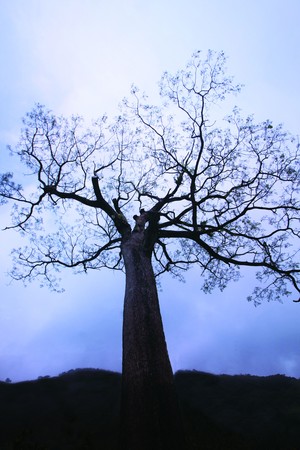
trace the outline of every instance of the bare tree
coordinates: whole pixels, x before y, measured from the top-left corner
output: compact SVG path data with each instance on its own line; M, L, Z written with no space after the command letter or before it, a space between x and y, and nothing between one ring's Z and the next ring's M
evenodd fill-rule
M256 124L252 116L243 118L236 107L225 119L221 115L220 104L231 94L239 93L240 88L225 73L225 56L209 52L204 60L198 51L184 70L173 76L165 72L160 83L161 107L149 106L147 99L133 87L131 99L125 101L118 117L111 124L105 115L87 129L79 117L66 118L56 117L39 105L25 117L20 142L15 150L30 170L32 182L23 190L17 186L9 197L15 202L13 227L29 236L30 246L17 250L12 276L17 279L42 278L53 288L57 287L56 270L66 267L84 271L105 268L124 271L126 275L123 332L123 376L121 424L121 440L123 449L184 449L185 445L160 312L155 278L165 272L178 276L192 265L199 265L204 292L218 286L222 290L230 280L238 280L240 268L245 266L259 269L257 276L260 283L251 297L257 304L264 299L284 299L290 292L299 294L299 191L300 183L299 143L279 126L274 126L269 120Z

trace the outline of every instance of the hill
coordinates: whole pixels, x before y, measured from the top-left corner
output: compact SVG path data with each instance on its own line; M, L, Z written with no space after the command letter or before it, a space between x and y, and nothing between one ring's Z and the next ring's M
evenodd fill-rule
M92 369L76 369L52 378L44 377L34 381L11 383L0 382L0 450L116 450L117 446L121 375L117 373ZM243 375L237 376L215 375L194 371L180 371L175 374L175 380L181 405L183 417L192 450L228 449L251 450L267 449L278 450L300 450L300 380L279 375L266 377Z

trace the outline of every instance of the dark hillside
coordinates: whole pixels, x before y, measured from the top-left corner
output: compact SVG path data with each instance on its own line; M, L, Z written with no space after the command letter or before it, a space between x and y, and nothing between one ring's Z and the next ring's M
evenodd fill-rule
M54 378L46 377L33 381L12 384L0 382L0 450L115 450L117 446L121 374L91 369L71 371ZM192 450L229 449L250 450L300 450L300 380L279 375L267 377L214 375L193 371L179 371L175 376L176 383L187 433L190 439Z
M175 376L179 396L190 433L197 443L196 448L214 449L235 448L239 449L268 450L300 450L300 380L279 375L264 377L245 375L236 376L220 375L215 375L193 371L179 371ZM204 435L208 439L205 447L200 445ZM208 424L211 432L205 432Z
M0 383L0 421L1 425L0 450L44 450L115 449L117 441L120 389L121 378L120 374L106 371L93 370L74 370L55 378L42 378L35 381L23 382L14 384Z

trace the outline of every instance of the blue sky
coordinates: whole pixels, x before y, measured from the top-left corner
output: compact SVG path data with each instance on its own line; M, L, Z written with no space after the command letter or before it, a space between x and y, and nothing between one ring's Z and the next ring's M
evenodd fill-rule
M268 118L276 122L283 122L288 130L299 136L300 3L296 0L279 1L259 0L244 3L238 0L184 1L102 0L1 0L0 5L0 55L1 59L0 84L0 157L1 171L10 170L24 183L21 166L7 155L6 146L17 141L23 115L38 101L59 114L79 113L89 119L106 113L114 114L121 99L128 94L133 82L148 92L153 101L157 99L157 83L164 70L174 71L184 66L194 50L224 50L228 57L228 71L246 86L235 101L246 113L254 113L258 121ZM122 276L105 271L81 276L63 272L64 294L54 294L34 283L27 287L10 281L6 274L10 266L10 251L21 240L15 232L0 232L1 247L0 354L0 380L8 377L15 381L35 378L40 375L52 375L77 367L96 367L114 370L121 369L121 342L122 308L124 280ZM190 271L184 284L167 278L162 282L161 305L170 355L174 370L194 369L220 373L249 373L261 375L280 373L300 377L300 358L299 305L291 302L264 304L256 308L245 300L253 284L253 274L246 274L240 282L232 284L222 293L216 291L209 295L202 294L198 272ZM9 222L9 207L1 207L0 222L2 228Z

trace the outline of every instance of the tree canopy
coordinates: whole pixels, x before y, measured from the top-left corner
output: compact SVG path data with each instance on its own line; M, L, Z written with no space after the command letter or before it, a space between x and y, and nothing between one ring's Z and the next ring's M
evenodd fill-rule
M209 52L206 57L197 51L186 67L175 74L165 73L159 83L161 106L150 105L146 96L133 86L130 98L123 101L119 115L110 121L105 114L88 127L79 116L68 118L57 116L39 104L25 116L19 144L11 150L18 154L30 172L30 182L24 188L12 183L10 176L2 179L2 199L9 198L15 202L12 227L23 231L30 239L29 246L15 250L15 264L11 275L17 279L39 278L57 289L57 271L64 266L80 271L105 268L124 270L120 249L122 237L138 227L145 228L145 240L151 254L156 277L166 272L179 276L192 265L199 266L203 290L208 292L215 287L222 289L231 281L239 278L241 266L256 268L258 283L251 297L257 304L264 299L282 299L291 292L300 294L299 238L300 200L300 159L299 142L279 125L275 125L269 120L257 123L253 115L244 117L236 106L223 117L223 109L228 106L228 96L239 93L240 87L226 73L226 59L223 53Z

